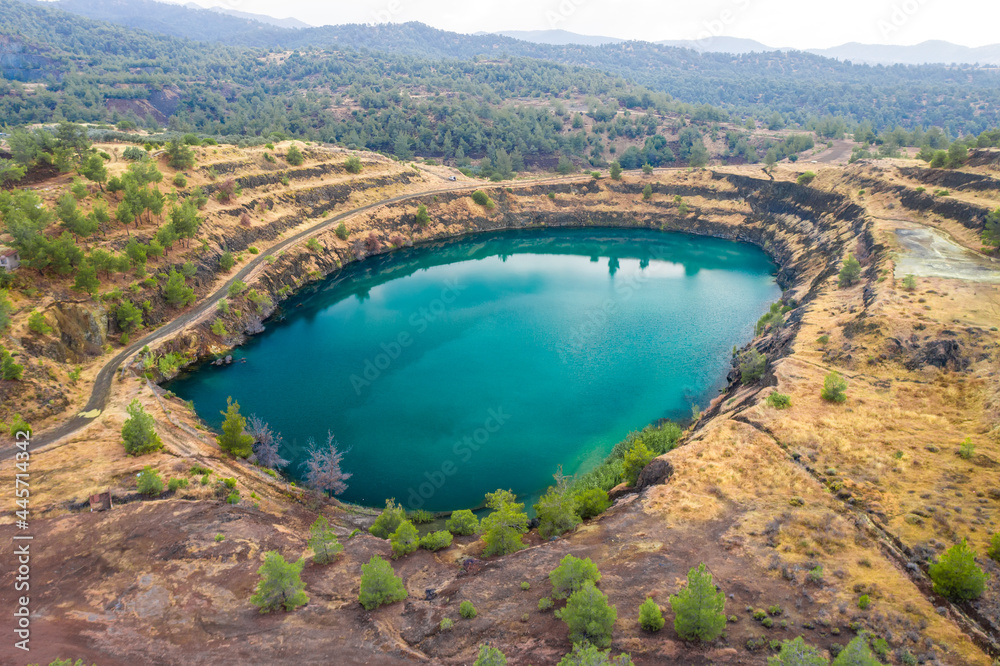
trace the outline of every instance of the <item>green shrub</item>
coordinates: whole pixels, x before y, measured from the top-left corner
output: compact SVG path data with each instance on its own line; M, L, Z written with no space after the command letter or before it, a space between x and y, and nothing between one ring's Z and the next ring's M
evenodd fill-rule
M871 601L869 595L861 595L858 601L858 605L859 609L864 610L870 607Z
M210 328L211 332L217 336L222 337L228 336L228 332L225 325L224 321L220 318L217 317L213 322Z
M310 251L314 252L318 252L323 248L319 242L316 238L311 238L307 241L306 246Z
M121 432L122 440L126 453L130 455L140 455L162 449L162 442L154 428L155 419L146 412L138 399L134 399L127 408L128 417L124 423Z
M428 226L430 222L430 218L425 205L421 203L418 205L418 209L415 216L415 220L419 226L424 227Z
M607 596L595 587L594 583L588 580L582 587L570 595L565 608L556 615L565 622L569 629L569 638L574 644L586 641L599 648L606 648L610 646L612 632L617 616L616 608L608 604Z
M577 502L569 490L566 478L561 476L561 472L556 475L557 482L555 486L550 486L534 507L539 521L539 534L544 538L548 538L562 534L572 529L583 520L577 513Z
M596 646L585 643L575 643L571 652L565 655L557 666L635 666L629 654L621 654L613 659L610 655L610 650L600 650Z
M960 444L958 452L959 456L967 460L974 458L976 446L972 441L971 437L967 437Z
M477 616L477 612L473 604L469 600L465 600L460 603L459 612L461 617L467 619L472 619Z
M846 397L845 392L848 386L847 381L838 373L834 371L827 374L824 380L824 385L821 391L821 398L827 401L837 403L842 403L846 401Z
M333 561L344 548L339 542L335 533L324 516L319 516L310 527L310 535L307 544L314 554L313 560L314 564L325 564Z
M554 602L551 598L547 597L542 597L538 603L538 610L543 612L549 610L554 606Z
M446 548L451 545L453 538L451 533L445 530L428 533L420 539L420 546L426 550L435 551Z
M583 519L588 519L596 516L602 513L609 508L612 504L608 497L608 493L600 488L590 488L578 492L575 496L577 513Z
M439 624L439 629L442 631L446 631L452 629L454 625L454 620L447 618L443 618Z
M362 170L362 162L358 157L354 156L349 156L345 162L345 170L350 173L355 174L359 174Z
M824 571L822 566L817 566L807 572L807 581L811 583L817 584L822 583L824 576Z
M655 456L646 446L641 439L635 441L631 447L625 454L623 460L623 473L624 479L627 485L631 486L635 485L642 470Z
M990 546L986 552L987 556L995 561L1000 562L1000 532L997 532L991 537Z
M558 567L548 574L553 588L552 598L563 599L580 589L587 581L595 583L601 580L601 575L596 565L588 558L578 558L568 553L561 561Z
M431 512L424 510L417 510L409 512L408 517L411 522L415 524L424 524L432 522L434 520L434 516Z
M232 299L236 298L245 291L247 287L246 283L241 280L236 280L231 284L229 286L227 292L229 298Z
M612 179L617 181L621 179L622 173L622 168L618 161L612 161L609 167L609 174Z
M214 540L218 543L219 543L225 540L225 536L221 533L217 533L214 538Z
M471 196L474 202L478 205L488 208L491 208L495 205L488 195L483 190L475 190Z
M302 153L295 145L291 145L286 154L286 161L293 166L300 166L304 161L304 157Z
M507 666L508 662L506 657L499 649L486 645L482 645L475 661L472 666Z
M170 492L175 492L180 489L188 487L189 483L187 479L179 478L171 478L169 482L167 487Z
M674 627L679 636L684 640L699 641L711 641L718 637L725 627L726 617L724 612L725 602L725 594L717 590L703 563L689 571L686 586L676 595L670 596L670 603L675 615Z
M31 331L42 335L46 335L50 333L54 330L47 322L44 316L41 312L33 311L29 317L28 324Z
M881 666L880 662L876 660L869 647L867 637L863 635L859 635L852 639L838 654L830 666Z
M137 491L141 494L150 496L157 495L163 492L164 485L159 472L153 467L146 465L139 474L137 480Z
M964 539L949 549L935 562L931 564L928 570L929 575L933 582L934 591L954 601L964 601L976 599L982 595L987 577L983 570L975 564L975 554Z
M420 544L417 530L411 521L405 519L389 537L393 555L395 559L411 553L415 551Z
M394 499L387 499L384 510L380 514L369 529L370 534L382 539L388 539L393 532L406 520L406 515L402 506L395 503Z
M654 632L659 631L664 626L665 622L660 608L652 598L647 598L640 607L639 616L639 623L642 628L647 631Z
M646 184L642 190L642 194L643 200L647 201L651 199L653 191L651 184Z
M305 584L301 579L301 572L306 561L302 558L290 563L277 551L270 551L265 554L264 564L257 570L260 577L256 591L251 597L251 602L259 608L262 614L281 608L290 611L307 603L309 598L304 591Z
M363 564L360 586L359 601L366 610L372 610L383 605L406 599L408 595L401 579L394 572L389 562L374 554L367 564Z
M234 401L230 396L227 400L227 410L219 412L225 417L221 427L223 433L216 438L217 442L221 449L237 457L245 458L251 455L254 438L245 432L246 420L240 413L238 402Z
M526 581L523 581L520 586L523 591L527 591L530 590L530 583Z
M239 490L234 489L226 498L226 503L233 505L239 504L241 497Z
M787 408L791 406L791 400L789 395L777 392L778 391L772 391L768 396L766 400L766 404L771 407L779 410Z
M528 516L523 512L524 504L516 502L516 497L512 492L499 489L493 493L486 493L486 506L493 510L481 523L485 547L482 554L486 557L494 555L505 555L523 549L522 536L528 529Z
M815 179L816 175L813 171L807 171L797 177L797 183L801 185L808 185Z
M177 173L173 178L173 183L176 187L181 188L186 187L188 181L186 177L181 173Z
M908 291L914 291L917 287L917 282L915 278L912 274L907 274L902 281L902 287Z
M810 645L806 644L802 636L798 636L796 639L782 641L779 653L768 660L768 666L827 666L829 662L818 649Z
M861 271L861 264L853 255L849 255L844 261L838 277L838 284L842 287L848 287L853 285L860 279Z
M335 235L341 240L345 240L349 237L350 233L346 226L345 222L341 222L335 229Z
M739 367L741 375L741 381L745 384L753 383L761 378L765 371L767 363L767 357L755 349L750 349L740 354L739 361Z
M476 533L479 528L479 520L471 510L464 509L453 512L446 522L446 528L454 535L468 536Z

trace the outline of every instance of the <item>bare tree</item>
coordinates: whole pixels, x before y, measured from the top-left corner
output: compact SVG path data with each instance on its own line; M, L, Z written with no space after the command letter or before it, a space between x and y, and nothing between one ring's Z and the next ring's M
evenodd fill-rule
M344 453L339 451L336 440L332 432L329 432L325 446L317 446L314 440L310 438L308 445L310 456L303 464L306 469L306 481L312 488L319 492L328 492L334 495L341 495L347 488L346 480L353 475L341 471L341 464Z
M274 469L287 466L290 462L278 455L283 442L281 434L273 432L268 424L255 414L248 417L246 432L254 437L253 452L259 465Z

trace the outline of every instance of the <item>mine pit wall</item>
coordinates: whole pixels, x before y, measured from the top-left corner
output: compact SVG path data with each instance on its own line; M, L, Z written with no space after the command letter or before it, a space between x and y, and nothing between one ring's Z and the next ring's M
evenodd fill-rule
M653 192L706 200L707 204L692 206L693 214L679 217L676 207L666 202L641 202L641 184L600 181L519 187L512 194L503 187L484 187L496 204L495 212L453 220L440 220L444 225L420 237L418 243L440 242L476 233L517 229L591 227L660 229L714 237L754 244L762 249L778 264L777 282L797 307L787 315L788 326L749 343L773 360L788 353L804 309L823 283L837 273L843 256L860 248L869 256L864 279L873 284L885 249L876 244L863 209L843 196L800 185L713 172L713 181L719 181L719 187L657 184ZM413 225L413 211L417 203L433 204L429 196L386 206L388 220L366 230L354 230L346 248L335 239L332 228L316 236L324 249L314 253L294 248L265 269L250 287L269 294L274 306L259 317L265 319L276 311L279 303L300 289L368 256L358 241L374 231L384 240L398 233L409 239ZM246 341L248 325L256 318L245 313L240 319L222 316L228 330L235 333L223 342L206 331L214 316L163 343L157 352L181 351L194 363L221 353ZM610 192L635 196L635 205L625 208L592 198ZM263 228L225 239L231 248L252 244ZM439 193L435 207L467 198L468 192ZM574 197L550 202L546 196L551 192ZM524 200L531 197L544 198L544 207ZM730 390L736 389L736 371L730 373ZM866 290L865 306L870 305L870 286ZM774 381L766 376L762 386Z
M902 206L909 210L932 213L957 222L967 228L981 234L985 227L987 217L991 209L947 197L939 197L930 192L920 192L901 185L897 185L875 178L856 175L850 179L856 185L877 193L888 193L897 198ZM921 168L919 171L928 171Z

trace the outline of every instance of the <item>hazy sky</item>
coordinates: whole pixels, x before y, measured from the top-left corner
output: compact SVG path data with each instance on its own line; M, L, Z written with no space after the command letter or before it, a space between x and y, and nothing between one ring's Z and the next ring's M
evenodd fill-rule
M441 29L469 33L480 31L553 29L558 28L585 34L649 40L678 39L700 39L721 35L751 38L775 47L822 48L846 42L912 44L935 38L975 47L1000 42L996 29L1000 13L998 0L840 0L820 2L797 0L536 0L473 1L467 0L363 0L320 2L301 0L195 0L203 6L218 5L234 9L280 17L292 16L311 24L362 23L420 21Z

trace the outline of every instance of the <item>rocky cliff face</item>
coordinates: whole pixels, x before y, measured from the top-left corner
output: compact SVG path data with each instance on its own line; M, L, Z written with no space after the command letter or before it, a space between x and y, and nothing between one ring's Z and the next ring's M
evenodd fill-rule
M65 302L56 303L45 312L46 318L53 326L54 330L52 334L47 336L38 336L31 334L21 339L22 346L32 355L49 358L57 362L69 364L79 364L102 354L104 345L108 343L108 334L111 317L106 309L102 305L88 301L79 303Z

